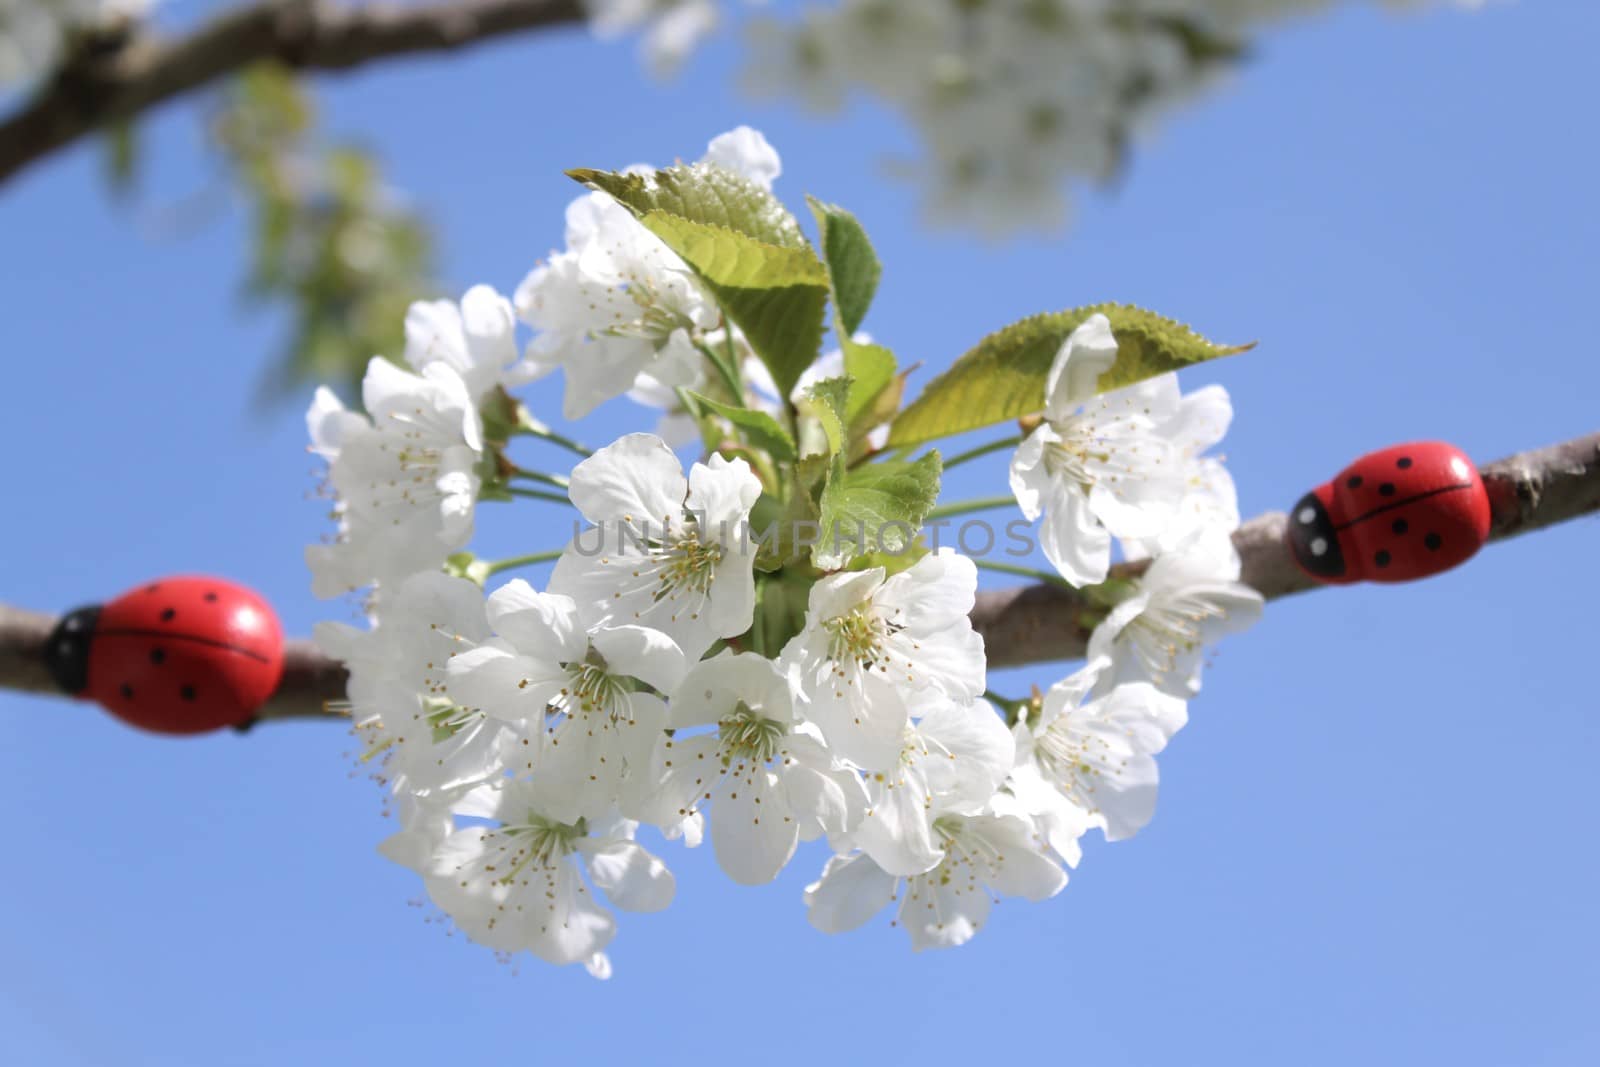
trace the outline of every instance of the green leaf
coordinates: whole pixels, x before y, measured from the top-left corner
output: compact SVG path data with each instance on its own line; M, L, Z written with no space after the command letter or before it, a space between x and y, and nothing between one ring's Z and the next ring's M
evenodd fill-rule
M856 332L868 309L881 276L881 265L863 227L853 214L835 205L828 204L808 196L807 201L819 227L823 257L826 263L841 327L840 336L845 339Z
M888 421L886 417L875 417L869 422L866 417L877 412L876 402L895 378L896 362L894 355L888 348L875 344L859 343L841 333L839 338L844 357L845 373L852 381L846 412L846 423L853 437L863 434L881 422ZM897 393L890 414L897 410L899 397Z
M589 187L608 193L641 218L651 214L663 214L731 230L765 244L808 253L827 279L793 215L771 193L739 175L717 166L695 164L676 166L646 174L577 169L566 171L568 176Z
M813 557L817 566L831 570L846 565L852 557L876 551L893 554L911 550L928 512L933 508L939 494L942 461L936 450L914 461L892 461L870 464L851 470L844 469L842 457L835 458L835 469L823 491L820 510L821 536Z
M567 172L574 179L613 196L694 269L770 371L780 394L786 396L820 349L828 290L828 272L806 241L792 215L771 194L752 183L717 166L677 166L648 175L579 170Z
M825 433L829 454L842 455L847 451L849 443L847 416L851 382L847 376L822 380L813 385L806 395Z
M1072 330L1098 311L1107 314L1119 348L1115 363L1097 381L1102 393L1204 361L1245 351L1255 345L1225 346L1212 343L1184 325L1134 306L1107 303L1027 318L985 338L928 387L894 422L889 444L900 448L1042 411L1049 370L1058 351Z
M133 186L139 160L139 141L134 123L129 119L111 121L105 128L105 161L107 176L113 191L119 194L129 192Z
M766 451L775 459L781 462L789 462L797 458L797 451L793 439L773 417L764 412L722 403L700 394L690 393L702 405L722 416L743 432L751 444Z
M753 536L762 538L754 565L757 570L766 573L777 571L789 564L803 561L811 545L815 543L819 528L817 506L808 490L802 486L795 489L784 503L764 493L752 510L750 521Z

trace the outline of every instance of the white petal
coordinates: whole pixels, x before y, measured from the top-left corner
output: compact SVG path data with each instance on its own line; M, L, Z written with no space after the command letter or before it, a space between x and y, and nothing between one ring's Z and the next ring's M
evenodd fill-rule
M615 919L596 904L591 894L584 889L575 865L564 861L559 864L555 887L544 924L528 946L533 953L548 962L560 965L588 960L605 948L615 935Z
M743 125L713 138L702 161L714 164L747 178L764 189L770 190L775 179L781 175L782 170L779 155L759 130Z
M574 504L589 521L600 525L624 523L643 533L654 532L658 538L665 523L680 523L688 485L677 458L661 439L651 434L628 434L579 463L571 473L569 494Z
M1061 437L1047 424L1042 424L1023 441L1014 455L1009 470L1009 484L1021 510L1028 520L1035 522L1043 512L1044 502L1053 483L1043 461L1045 448L1049 445L1059 443Z
M898 684L885 680L878 673L862 671L853 661L840 665L846 676L840 677L829 670L815 687L809 690L803 714L821 730L829 745L840 757L872 770L888 768L898 759L908 715L906 695Z
M1004 860L988 868L986 874L988 885L1001 894L1037 901L1049 898L1060 892L1067 883L1066 871L1034 848L1031 829L1023 820L1010 816L978 816L969 821L969 832L976 833L991 843Z
M964 865L957 868L950 879L943 878L945 867L907 881L897 919L909 934L914 951L958 946L970 940L987 921L992 902L986 887L971 877L970 868Z
M793 734L785 740L783 752L788 761L778 772L802 841L809 841L825 835L832 836L852 832L863 818L868 800L866 789L859 774L834 762L820 743L803 734Z
M932 830L932 798L919 774L910 773L897 776L896 780L876 784L872 791L870 808L851 838L854 843L888 873L899 876L917 875L935 868L945 856L944 849L934 842Z
M973 607L977 583L977 569L973 561L946 547L921 559L910 569L887 579L873 597L875 603L896 614L892 620L918 632L925 633L940 629L969 615Z
M942 702L920 720L916 731L930 742L924 773L930 789L940 800L941 809L969 814L982 808L1010 772L1015 758L1015 742L1005 724L988 703L980 700L969 703Z
M487 603L488 617L497 633L520 651L542 662L554 665L578 661L583 658L588 644L587 637L579 621L577 606L571 598L555 594L537 592L523 579L515 579L502 586L489 596Z
M1053 361L1047 381L1045 399L1046 418L1056 422L1070 414L1072 410L1098 392L1098 377L1114 365L1118 347L1108 319L1104 314L1096 313L1075 328L1062 345Z
M667 634L646 627L625 625L598 628L590 636L590 642L605 659L610 673L626 675L639 679L668 696L676 690L686 673L687 665L683 651Z
M610 902L622 909L635 912L655 912L665 909L672 901L675 890L675 880L663 862L635 842L611 840L596 847L585 848L590 875L595 885L605 892Z
M1100 583L1105 579L1110 567L1110 535L1091 510L1088 499L1076 489L1055 485L1045 507L1044 517L1039 528L1041 547L1045 555L1066 580L1079 587Z
M731 712L739 702L766 718L785 723L794 721L794 709L787 681L774 662L756 654L726 652L694 665L676 688L669 710L669 725L675 728L714 724Z
M716 797L710 821L712 842L719 865L735 882L746 885L759 885L772 881L794 853L798 839L798 830L788 809L787 797L764 768L757 768L744 778L730 780Z
M446 689L451 700L464 707L478 708L490 715L508 722L525 722L540 733L548 702L556 695L564 681L564 674L547 665L518 654L502 643L492 642L456 654L449 661Z
M808 919L815 928L825 933L836 934L859 928L890 903L894 896L897 879L882 870L865 853L851 856L833 856L827 863L819 879L805 890Z

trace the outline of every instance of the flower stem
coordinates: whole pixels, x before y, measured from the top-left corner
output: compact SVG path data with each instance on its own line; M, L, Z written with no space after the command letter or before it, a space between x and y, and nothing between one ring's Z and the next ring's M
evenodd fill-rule
M988 454L1018 445L1022 442L1023 438L1019 435L993 441L958 454L943 461L943 469L947 471L956 466L981 457Z
M562 554L562 550L550 550L518 557L512 557L488 563L484 569L485 576L491 576L518 567L534 565L557 560Z
M517 486L505 486L504 491L512 496L546 501L564 504L570 504L569 497L556 493Z
M710 345L702 343L697 345L702 353L713 366L730 394L730 403L736 406L744 406L744 389L736 368L730 363Z
M673 388L681 406L687 414L698 421L702 416L700 405L696 402L690 391L679 385Z
M964 501L958 501L937 506L928 513L927 519L936 519L1014 506L1016 500L1011 496L980 498Z
M532 423L525 421L518 424L514 432L544 440L586 458L593 455L593 450L572 439L565 436L540 423Z
M567 489L570 481L565 477L527 469L516 466L512 471L512 477L518 477L552 486L561 489Z
M1077 588L1057 574L1030 567L982 559L973 559L974 564L980 569L1030 578L1046 583L1073 590Z
M1014 725L1019 721L1020 713L1030 702L1025 699L1015 699L1002 696L991 690L986 690L983 695L986 700L1002 709L1003 717L1008 725Z

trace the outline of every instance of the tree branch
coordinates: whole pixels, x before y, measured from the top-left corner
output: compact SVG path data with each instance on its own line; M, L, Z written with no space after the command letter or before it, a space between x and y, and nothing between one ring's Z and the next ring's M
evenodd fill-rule
M1600 511L1600 432L1504 459L1481 468L1492 503L1491 541L1504 539ZM985 639L990 668L1082 657L1091 628L1085 621L1090 605L1073 590L1044 584L1009 590L980 592L971 619ZM256 721L302 717L337 718L324 703L343 699L346 674L340 664L323 656L308 640L289 641L283 682ZM1273 511L1246 522L1233 536L1243 561L1243 580L1270 600L1319 587L1297 569L1283 538L1288 516ZM43 693L57 692L42 662L43 646L56 620L51 616L0 605L0 688ZM1117 577L1137 576L1146 564L1122 564L1113 570Z
M256 63L271 60L297 70L345 70L392 57L454 50L482 41L532 30L580 24L586 19L583 0L443 0L424 6L335 8L317 0L262 0L222 15L181 38L165 42L136 35L119 47L88 50L69 61L29 104L0 124L0 182L108 123L130 119L169 100L205 87Z
M1491 542L1600 511L1600 432L1503 459L1480 468L1491 499ZM1083 656L1090 629L1081 621L1090 605L1074 591L1046 584L1022 589L980 593L973 615L974 626L984 636L990 667L1004 667ZM1247 521L1232 537L1244 564L1241 580L1270 600L1321 587L1297 568L1284 539L1288 515L1271 511ZM1124 564L1113 569L1113 577L1136 577L1148 564Z

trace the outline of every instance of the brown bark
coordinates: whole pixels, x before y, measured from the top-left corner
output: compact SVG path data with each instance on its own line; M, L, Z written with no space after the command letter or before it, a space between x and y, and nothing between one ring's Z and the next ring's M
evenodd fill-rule
M1492 502L1492 542L1600 511L1600 433L1495 461L1481 469ZM1058 586L1043 584L1007 590L980 592L971 619L984 638L991 668L1082 657L1090 631L1084 620L1089 605L1076 593ZM308 640L289 642L284 676L277 693L261 712L257 721L300 717L333 718L325 703L342 699L346 674L341 665L324 657ZM1249 520L1233 536L1243 562L1243 580L1270 600L1319 587L1296 568L1283 538L1288 516L1274 511ZM0 688L49 693L55 689L40 657L55 618L0 604ZM1118 576L1136 576L1143 568L1138 564L1117 567Z
M136 34L123 44L90 48L67 62L27 105L0 123L0 182L107 124L130 119L169 100L210 85L253 64L270 60L304 72L346 70L391 57L449 51L511 34L583 23L585 16L582 0L446 0L423 6L367 5L345 9L309 0L264 0L226 13L177 40L157 40Z

